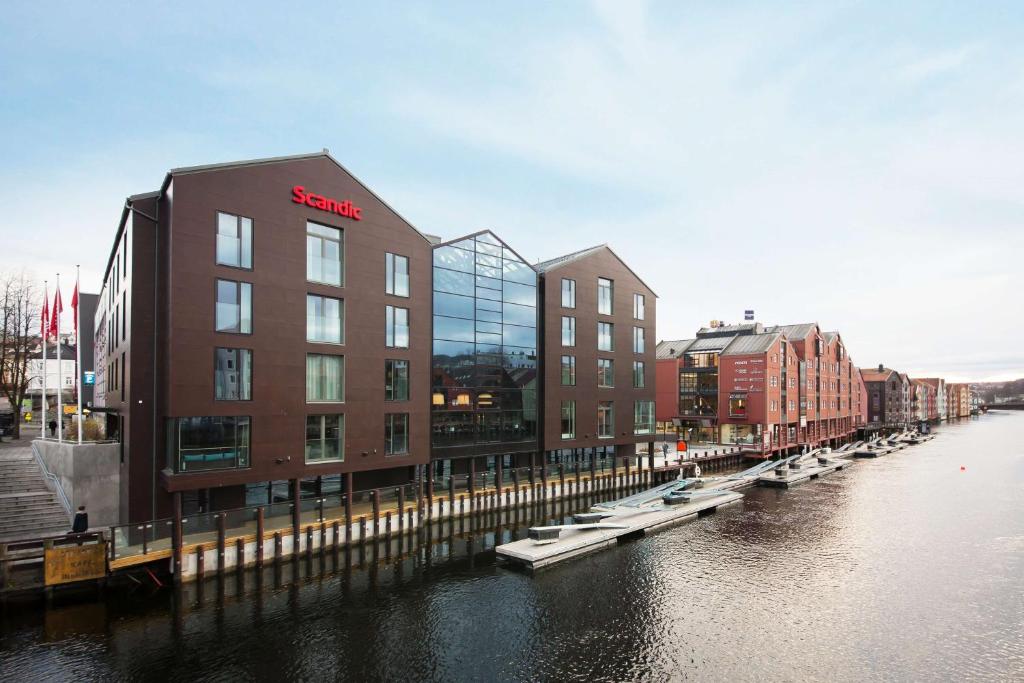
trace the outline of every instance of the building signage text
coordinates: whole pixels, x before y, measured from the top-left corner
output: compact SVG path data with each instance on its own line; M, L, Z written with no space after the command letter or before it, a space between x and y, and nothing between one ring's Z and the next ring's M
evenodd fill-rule
M356 206L349 200L339 200L328 198L318 194L307 192L304 186L297 185L292 188L292 199L294 203L304 204L313 208L337 214L355 220L361 220L361 208Z

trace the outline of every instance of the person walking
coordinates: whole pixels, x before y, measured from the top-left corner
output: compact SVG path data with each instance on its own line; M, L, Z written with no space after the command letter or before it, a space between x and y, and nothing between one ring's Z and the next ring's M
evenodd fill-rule
M48 424L49 430L50 430L51 438L56 435L57 423L55 419L51 419Z
M79 507L74 519L72 529L72 533L84 533L89 529L88 517L85 506L83 505Z

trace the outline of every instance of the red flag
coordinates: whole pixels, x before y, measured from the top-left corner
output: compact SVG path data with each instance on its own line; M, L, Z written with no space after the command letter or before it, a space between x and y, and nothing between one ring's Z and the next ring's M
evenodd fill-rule
M49 324L49 337L54 338L58 338L58 319L63 310L59 289L55 290L55 297Z
M48 293L44 292L44 299L41 317L41 326L40 333L41 337L48 337L49 313Z
M78 327L78 313L79 299L78 282L76 278L76 283L72 298L70 305L74 312L74 324L76 339L77 341Z

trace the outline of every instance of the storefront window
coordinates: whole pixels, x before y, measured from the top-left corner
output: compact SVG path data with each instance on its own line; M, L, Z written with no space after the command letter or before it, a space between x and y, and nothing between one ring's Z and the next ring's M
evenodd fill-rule
M730 394L729 403L729 413L731 417L745 417L747 413L747 394Z

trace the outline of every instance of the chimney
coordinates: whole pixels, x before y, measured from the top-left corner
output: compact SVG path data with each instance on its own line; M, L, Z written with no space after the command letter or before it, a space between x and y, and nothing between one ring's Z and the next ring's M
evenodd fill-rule
M878 372L880 372L880 373L884 371L884 366L883 364L879 364L878 367Z

